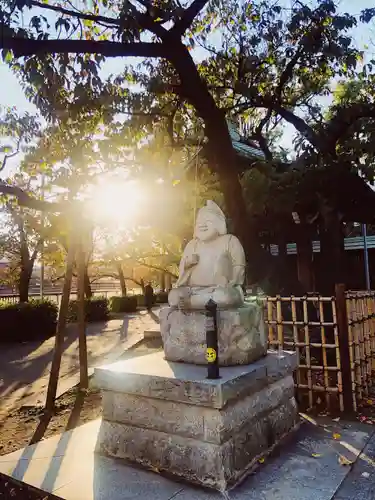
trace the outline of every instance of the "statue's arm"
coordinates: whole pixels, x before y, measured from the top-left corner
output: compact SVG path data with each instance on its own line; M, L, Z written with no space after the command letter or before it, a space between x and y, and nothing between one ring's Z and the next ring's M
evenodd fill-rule
M180 261L179 270L179 277L177 281L176 286L181 286L184 284L187 277L187 273L191 268L193 264L191 262L190 263L193 252L194 246L192 241L190 242L189 242L185 248Z
M231 257L232 261L233 269L233 276L230 284L235 285L241 285L244 283L245 277L246 259L244 250L242 245L236 236L231 236L229 243L229 253Z

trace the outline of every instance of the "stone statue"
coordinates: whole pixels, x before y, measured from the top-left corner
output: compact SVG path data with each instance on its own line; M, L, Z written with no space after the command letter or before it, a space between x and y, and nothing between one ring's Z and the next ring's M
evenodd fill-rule
M206 206L202 207L198 212L194 234L194 239L187 244L180 263L179 278L176 284L176 288L172 289L169 295L169 303L171 307L177 307L181 309L203 309L210 299L214 300L220 309L240 307L244 302L242 287L245 275L245 254L241 243L235 236L227 234L226 220L222 211L213 201L207 201Z

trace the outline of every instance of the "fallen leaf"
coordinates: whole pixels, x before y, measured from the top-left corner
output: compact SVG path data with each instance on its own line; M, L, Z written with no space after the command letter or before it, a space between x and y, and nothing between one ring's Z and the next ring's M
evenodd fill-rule
M333 421L338 422L340 421L340 417L336 417L338 418L334 418Z
M258 462L260 463L264 463L265 462L265 458L263 457L259 459Z
M370 476L371 475L367 472L363 472L361 475L362 477L369 478Z
M341 438L341 434L335 433L334 432L333 437L336 441L337 440Z
M368 405L373 405L373 403L374 405L373 400L368 399L367 402Z
M340 455L338 460L340 465L347 466L353 465L352 464L353 462L349 460L345 457L341 455Z
M318 453L312 453L312 457L317 458L321 457L322 455Z

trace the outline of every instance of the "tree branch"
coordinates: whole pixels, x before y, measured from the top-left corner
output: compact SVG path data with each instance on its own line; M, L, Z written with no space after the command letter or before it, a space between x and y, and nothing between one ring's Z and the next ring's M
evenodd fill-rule
M51 212L62 212L63 208L61 204L43 201L32 197L25 192L21 188L7 184L0 180L0 193L2 194L15 196L17 198L19 205L25 207L40 211Z
M285 108L277 104L270 102L265 107L271 106L273 110L283 118L290 123L316 148L321 151L324 149L325 140L318 135L304 120Z
M356 121L362 118L375 118L375 105L370 103L354 103L350 105L340 108L335 115L324 128L321 134L327 143L327 138L331 147L334 147L338 141Z
M259 108L264 108L273 111L294 126L297 131L301 133L316 149L323 151L326 137L322 137L318 134L301 118L296 115L291 111L278 104L272 96L263 96L255 95L253 89L248 87L240 82L238 82L235 87L235 91L247 98L250 101L244 105L248 108L254 107Z
M99 54L110 57L132 57L168 58L173 51L173 47L158 43L138 42L140 43L121 43L105 41L79 40L59 40L55 39L45 40L39 40L4 36L0 38L0 49L11 49L16 57L29 56L34 54L57 53L82 53Z
M195 18L208 2L208 0L194 0L190 6L185 10L180 20L176 22L172 29L170 30L170 34L174 36L182 37L185 32L191 25Z
M164 272L175 278L177 278L177 275L170 271L162 267L150 264L144 262L140 259L134 259L139 265L155 270L159 271Z
M79 19L88 20L96 22L103 22L117 26L120 26L120 21L116 19L103 16L96 15L90 14L86 14L76 11L69 10L59 6L43 3L35 0L31 0L30 4L40 8L49 10L53 11Z
M6 166L7 161L18 154L20 149L20 143L21 139L19 139L17 143L17 147L16 149L13 153L9 154L5 154L0 167L0 172L4 170Z
M280 77L280 78L276 91L276 95L279 100L280 100L283 89L286 84L292 77L294 68L303 52L304 48L305 47L299 47L296 52L295 54L288 63L285 68Z
M30 261L34 264L35 261L38 255L38 254L42 248L44 242L44 238L40 238L38 241L36 246L30 258Z
M263 135L263 129L264 125L268 122L271 117L272 113L272 109L268 108L266 115L262 118L258 126L255 131L254 137L258 141L260 146L264 153L267 160L271 161L273 160L273 156L271 151L268 146L267 140L266 139Z

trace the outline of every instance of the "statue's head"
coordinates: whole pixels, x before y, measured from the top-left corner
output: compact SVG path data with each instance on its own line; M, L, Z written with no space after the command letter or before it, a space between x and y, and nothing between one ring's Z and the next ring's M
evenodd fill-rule
M212 201L207 201L206 205L199 210L198 213L195 227L194 236L196 238L203 241L208 241L216 238L220 235L226 234L227 230L225 216L221 209Z

